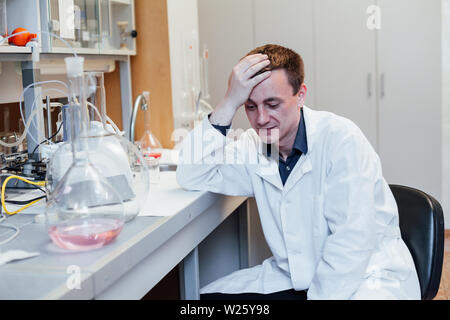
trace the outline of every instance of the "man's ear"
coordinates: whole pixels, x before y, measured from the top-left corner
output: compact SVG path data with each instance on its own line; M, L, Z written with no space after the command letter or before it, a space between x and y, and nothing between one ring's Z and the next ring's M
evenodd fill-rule
M305 99L307 91L307 87L303 82L299 89L296 95L298 99L298 106L301 107L303 106Z

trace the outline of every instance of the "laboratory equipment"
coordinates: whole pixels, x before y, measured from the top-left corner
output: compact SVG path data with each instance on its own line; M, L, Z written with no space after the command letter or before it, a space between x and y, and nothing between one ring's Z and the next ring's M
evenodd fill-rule
M69 105L71 120L71 150L72 162L69 169L52 189L46 207L46 222L49 235L53 242L61 248L73 250L89 250L99 248L113 241L120 233L123 227L125 219L124 212L124 205L121 197L117 191L97 169L90 160L88 128L88 120L85 81L83 70L84 59L80 57L65 58L70 87Z
M197 32L193 31L191 35L182 37L182 62L183 66L181 78L183 79L183 86L180 92L182 108L180 112L177 112L175 118L181 127L190 130L194 127L207 115L211 113L214 109L208 102L210 98L208 79L208 66L209 52L205 43L201 55L199 53L199 42Z
M86 144L89 157L91 163L119 194L124 204L125 221L128 222L138 215L145 203L149 190L148 168L140 151L130 142L122 136L123 132L117 132L118 129L108 123L110 120L106 114L106 103L103 73L97 72L84 73L86 86L87 104L92 112L89 118L88 125L88 138ZM73 138L69 137L51 156L47 171L48 189L52 190L64 176L71 164L71 146ZM72 123L72 113L64 112L64 123Z
M150 183L154 184L158 184L160 181L160 163L161 153L154 153L146 155L144 153L144 158L146 162L149 169L149 173Z
M150 126L150 108L149 110L150 99L148 91L145 91L137 97L134 105L130 127L130 140L133 141L135 134L135 128L136 116L140 105L142 111L144 112L144 124L145 126L143 135L136 143L140 151L141 151L146 164L148 166L149 172L150 183L159 183L160 179L159 177L160 169L160 160L162 153L162 146L158 139L152 132Z
M27 43L37 37L37 34L33 33L30 33L27 29L19 27L15 29L12 33L13 36L8 39L9 43L18 46L26 46Z
M198 44L198 36L194 30L190 36L182 36L182 61L183 69L182 71L183 87L180 93L183 107L182 111L179 115L182 127L183 127L189 130L193 128L195 124L196 115L195 114L196 102L200 89L199 65Z
M210 97L209 89L208 74L208 69L209 51L206 45L207 44L204 44L203 51L201 59L201 85L202 89L200 90L204 93L203 95L203 99L209 99Z
M195 126L201 122L204 118L205 117L214 111L213 107L205 100L202 97L202 91L200 91L196 103L196 105L194 117L194 124Z
M204 117L211 113L215 109L207 102L210 97L209 89L208 72L208 66L209 52L206 44L204 44L203 51L201 58L201 89L198 96L196 103L195 118L195 125L202 121Z
M144 113L144 132L138 143L139 146L144 154L144 156L149 153L156 153L161 155L162 146L158 139L153 133L150 127L151 127L150 111L149 104L150 106L149 91L144 91L143 95L145 99L141 105L142 110Z
M51 52L58 48L64 47L64 41L69 42L71 47L88 49L93 49L92 52L98 49L99 31L99 19L98 15L99 11L97 0L50 0L46 1L41 1L41 18L42 30L51 32L60 37L48 37L44 36L42 39L42 50L45 52Z
M96 113L98 121L90 121L90 145L89 149L92 154L93 163L107 178L114 177L113 186L117 188L122 196L125 206L125 214L127 222L139 214L145 203L149 190L149 175L148 168L145 162L142 154L135 145L123 137L124 132L120 132L117 127L112 126L108 122L113 123L108 117L106 111L106 96L104 84L104 74L100 72L91 72L86 75L89 80L90 86L91 100L97 104L88 103ZM100 114L99 114L96 106L100 106ZM109 160L114 158L116 161Z
M141 148L141 151L154 151L160 153L162 148L161 144L157 138L152 132L150 128L151 124L149 105L150 101L150 95L148 91L144 91L142 94L137 97L135 101L131 118L130 127L130 136L129 138L133 143L135 135L135 130L136 118L139 107L141 107L141 110L144 111L144 123L145 127L144 132L137 145Z
M111 20L111 4L109 0L100 0L99 3L99 9L98 16L100 19L99 23L100 25L100 36L102 40L105 39L110 38L112 34L111 25L112 27Z
M148 91L144 91L141 95L138 96L135 102L130 127L130 140L134 141L135 129L135 125L137 112L140 106L142 111L144 112L144 132L140 139L136 143L142 153L148 167L149 167L150 183L159 183L159 163L162 153L163 148L157 137L153 133L151 129L150 116L150 95Z
M2 159L2 173L8 174L11 173L25 177L31 180L44 180L46 176L46 165L45 160L39 154L46 156L52 153L55 146L51 141L54 137L49 137L50 132L48 129L46 138L44 131L44 122L42 98L47 91L58 91L67 96L67 91L54 88L45 89L39 88L31 93L28 90L33 87L47 83L60 83L68 89L67 83L61 81L55 80L42 81L38 82L34 81L34 76L29 76L27 67L21 70L28 75L23 75L27 80L19 100L19 109L21 116L19 123L19 132L10 132L0 133L0 150L3 154ZM7 188L31 188L30 184L25 184L20 181L7 183ZM14 39L24 34L30 37L30 31L19 31L14 34L8 36L0 41L5 42L10 38ZM25 110L22 110L22 100L29 100L25 105ZM50 107L61 106L61 103L50 103ZM3 120L8 123L8 113L4 114ZM39 30L38 34L47 33ZM48 33L53 38L58 36ZM2 108L4 112L10 109ZM8 128L4 124L4 130ZM62 125L56 128L61 129ZM28 65L28 61L24 63Z

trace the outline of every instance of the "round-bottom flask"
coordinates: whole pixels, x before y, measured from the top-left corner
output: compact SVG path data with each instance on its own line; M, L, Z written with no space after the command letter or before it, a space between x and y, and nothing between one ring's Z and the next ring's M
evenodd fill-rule
M150 187L149 170L147 165L141 153L136 146L126 139L116 134L106 133L100 135L92 133L88 139L87 146L90 163L107 181L116 191L123 201L125 222L129 222L137 216L144 206L148 196ZM71 142L66 142L61 144L52 156L50 160L47 172L47 189L48 193L52 193L64 175L69 169L72 159Z
M90 250L102 247L114 240L120 233L123 227L125 219L123 202L121 196L105 177L99 171L90 160L88 126L85 83L83 75L84 59L80 57L71 57L65 59L70 86L69 101L71 132L70 154L71 160L69 170L63 171L61 167L59 172L64 174L57 182L53 180L49 189L49 197L46 208L46 221L48 233L52 241L61 248L72 250ZM60 149L66 147L61 145Z
M55 244L61 248L80 251L100 248L114 240L122 230L125 220L123 203L118 193L98 171L93 165L86 161L84 162L74 162L70 168L52 192L47 203L46 214L47 229L50 237Z

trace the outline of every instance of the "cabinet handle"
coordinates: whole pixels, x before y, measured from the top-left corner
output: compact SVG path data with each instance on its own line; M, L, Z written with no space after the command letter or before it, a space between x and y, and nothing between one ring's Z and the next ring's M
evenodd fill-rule
M367 97L370 98L372 97L372 75L373 74L369 73L367 75Z
M380 75L380 97L383 98L385 97L385 75L386 74L382 73Z

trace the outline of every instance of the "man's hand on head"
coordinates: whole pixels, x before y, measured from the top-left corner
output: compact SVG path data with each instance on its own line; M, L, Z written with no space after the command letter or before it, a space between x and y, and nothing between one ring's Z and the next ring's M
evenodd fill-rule
M255 75L270 64L267 55L261 54L255 54L244 57L233 69L228 80L228 89L223 99L216 108L209 118L210 122L215 125L229 125L239 107L243 105L247 100L254 87L269 77L272 72L268 71Z

